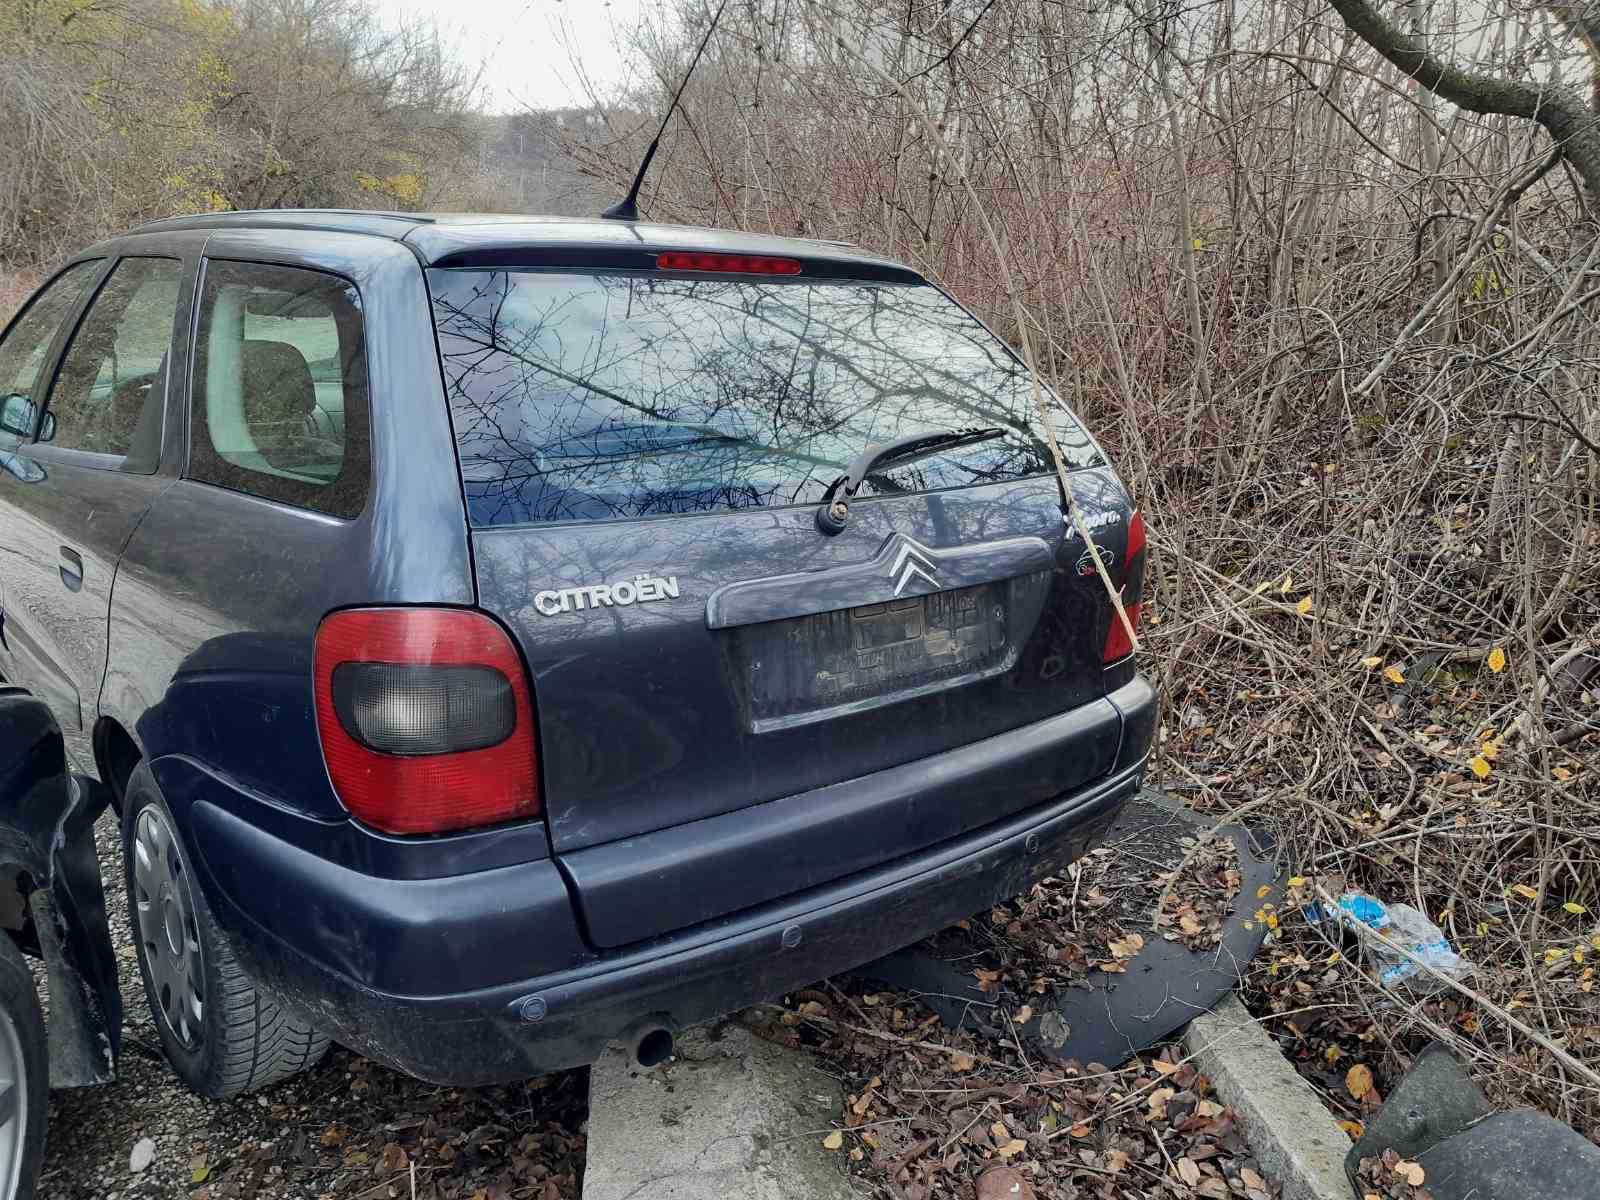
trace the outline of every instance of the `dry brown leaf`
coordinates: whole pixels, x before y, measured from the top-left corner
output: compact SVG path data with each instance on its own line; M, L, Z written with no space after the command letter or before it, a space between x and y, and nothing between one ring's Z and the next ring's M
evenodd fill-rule
M1009 1158L1021 1153L1026 1150L1026 1142L1021 1139L1014 1139L998 1147L996 1152L1003 1158Z
M1200 1167L1190 1158L1185 1156L1176 1160L1177 1173L1188 1186L1193 1187L1199 1183L1201 1176Z
M1413 1187L1420 1187L1426 1179L1425 1169L1418 1163L1414 1161L1401 1161L1395 1165L1394 1170L1395 1174L1402 1178Z
M1009 1166L994 1166L983 1172L977 1180L975 1200L1036 1200L1036 1193L1031 1183L1021 1171Z

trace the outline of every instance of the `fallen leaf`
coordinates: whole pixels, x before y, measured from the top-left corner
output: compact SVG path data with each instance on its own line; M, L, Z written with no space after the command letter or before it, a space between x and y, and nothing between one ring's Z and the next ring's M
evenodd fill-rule
M831 1151L837 1151L841 1149L843 1145L843 1135L841 1131L835 1130L829 1134L823 1139L822 1144L825 1149Z
M1534 901L1538 899L1538 893L1536 889L1529 885L1523 884L1516 884L1511 887L1510 891L1530 901Z
M1343 1050L1337 1045L1330 1044L1324 1051L1325 1060L1331 1065L1336 1063L1343 1055Z
M1310 614L1314 606L1312 597L1306 595L1296 604L1296 610L1299 615L1305 616Z
M1178 1174L1186 1184L1192 1187L1199 1183L1201 1176L1200 1167L1190 1158L1186 1156L1178 1159L1176 1163Z
M1373 1092L1374 1084L1374 1078L1370 1068L1362 1064L1356 1064L1349 1069L1346 1076L1346 1086L1351 1095L1356 1099L1361 1099Z
M1286 594L1294 589L1294 582L1292 574L1286 574L1279 586L1278 590L1280 594Z
M1009 1158L1021 1153L1026 1150L1026 1142L1021 1139L1014 1139L998 1147L996 1152L1003 1158Z
M1476 755L1469 761L1469 765L1474 775L1481 779L1487 778L1491 772L1492 768L1488 760L1481 755Z
M1018 1170L1009 1166L994 1166L983 1172L977 1180L976 1200L1036 1200L1036 1193L1030 1181Z
M1349 1120L1341 1120L1337 1123L1347 1134L1353 1142L1357 1141L1364 1135L1364 1125L1361 1121Z
M1360 665L1369 671L1380 667L1384 660L1379 656L1367 656L1360 660Z
M972 1056L959 1052L951 1055L951 1067L953 1071L962 1073L974 1070L976 1066L976 1061Z
M1384 669L1383 675L1391 683L1398 685L1405 683L1406 679L1403 671L1398 667L1392 665Z
M391 1142L384 1145L379 1156L379 1169L386 1173L395 1173L406 1170L409 1164L409 1160L404 1149L397 1143Z
M1417 1162L1403 1160L1395 1165L1394 1172L1413 1187L1420 1187L1426 1179L1425 1169Z
M190 1159L191 1183L199 1184L204 1183L210 1175L211 1169L206 1156L202 1154Z
M1499 673L1503 671L1507 664L1507 657L1505 652L1501 647L1496 647L1488 654L1487 664L1492 672Z
M1575 915L1583 915L1587 913L1586 907L1576 902L1569 901L1563 904L1563 909L1570 914Z
M1075 1138L1084 1138L1088 1137L1091 1131L1090 1126L1084 1123L1073 1124L1069 1131L1071 1136Z

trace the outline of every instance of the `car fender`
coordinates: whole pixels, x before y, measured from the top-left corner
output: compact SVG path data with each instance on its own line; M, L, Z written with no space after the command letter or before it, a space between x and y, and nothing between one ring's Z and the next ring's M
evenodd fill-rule
M111 942L93 826L110 801L110 789L88 777L69 773L61 730L48 707L22 689L0 686L0 923L23 950L44 960L49 976L50 1011L47 1025L52 1086L81 1086L108 1081L113 1076L120 1043L122 1011L115 956Z

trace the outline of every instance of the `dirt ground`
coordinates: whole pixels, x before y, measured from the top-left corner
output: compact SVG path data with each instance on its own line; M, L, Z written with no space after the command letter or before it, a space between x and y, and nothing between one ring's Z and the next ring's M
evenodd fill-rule
M422 1200L571 1200L579 1194L587 1113L587 1072L571 1072L512 1086L480 1089L440 1088L409 1079L336 1047L318 1068L257 1095L220 1103L190 1094L167 1067L143 992L130 938L120 847L113 818L107 815L96 830L120 968L126 1019L118 1080L105 1087L52 1092L45 1164L37 1193L40 1200L123 1200L192 1197L196 1200L373 1200L414 1195ZM155 1155L141 1172L129 1166L136 1145L146 1137L155 1143Z

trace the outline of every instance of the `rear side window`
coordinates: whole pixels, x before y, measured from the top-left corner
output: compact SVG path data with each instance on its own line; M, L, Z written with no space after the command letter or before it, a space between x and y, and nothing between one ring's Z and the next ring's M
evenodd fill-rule
M100 259L71 265L38 293L0 342L0 403L3 407L3 427L8 432L26 437L32 436L43 396L37 393L46 356L62 323L73 310L103 264Z
M205 265L192 392L190 477L201 481L341 517L356 517L364 507L369 485L368 385L360 295L354 285L339 277L314 271L254 263L211 261Z
M183 270L181 260L132 256L121 260L98 292L72 337L49 392L46 409L51 416L39 438L58 447L116 456L127 456L137 436L154 449L159 440L167 356L172 340Z
M471 520L477 525L615 518L814 503L863 448L914 432L998 426L1009 435L894 467L868 479L864 495L926 491L1021 478L1053 470L1048 447L1037 427L1033 386L1025 369L1003 344L949 298L931 286L840 280L669 277L643 273L435 270L428 272L443 368ZM1095 465L1099 452L1078 422L1047 395L1056 435L1070 466Z

